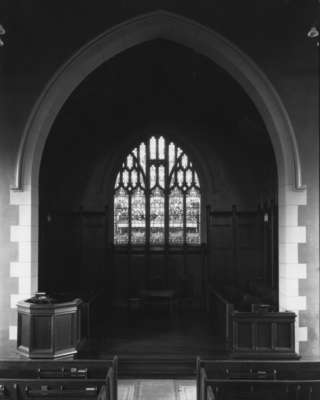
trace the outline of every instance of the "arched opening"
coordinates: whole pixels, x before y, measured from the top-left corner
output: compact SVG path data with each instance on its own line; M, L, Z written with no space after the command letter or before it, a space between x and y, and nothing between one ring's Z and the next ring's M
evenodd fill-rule
M243 88L253 101L264 121L274 149L278 172L278 194L280 214L279 229L279 300L280 308L293 310L299 315L299 311L306 308L306 297L300 295L298 281L306 275L306 264L299 263L298 244L305 240L305 227L298 226L298 207L306 204L306 191L302 184L299 154L293 130L290 121L279 97L268 80L252 61L233 45L215 32L193 21L167 12L157 11L128 21L106 32L85 46L61 68L48 84L31 113L19 151L15 187L11 192L11 205L18 205L20 218L17 229L27 233L24 238L15 240L19 243L19 259L12 262L25 266L17 276L26 282L18 293L11 296L12 305L18 299L27 297L38 288L38 182L41 158L46 141L53 124L61 108L74 89L80 84L87 75L106 61L137 44L157 38L167 39L173 42L182 44L206 56L228 72ZM300 327L297 318L296 331L296 350L300 341L307 340L307 327ZM10 337L15 338L15 326L10 326Z
M113 211L114 230L113 235L113 245L118 246L155 246L159 247L201 245L201 203L200 180L192 162L184 151L172 141L170 142L162 136L158 137L152 136L146 142L142 142L130 152L122 164L121 168L117 175L114 188Z
M83 296L104 291L103 310L93 332L93 347L105 335L108 344L102 351L130 354L140 352L206 354L224 349L217 330L208 306L211 288L239 291L243 295L238 300L240 309L246 309L244 295L248 295L249 286L260 285L267 293L264 302L269 301L276 307L277 277L276 247L269 233L272 225L262 219L277 205L277 168L271 143L263 122L255 106L239 85L224 71L208 59L183 46L164 40L153 40L121 53L92 73L73 93L58 115L46 144L42 159L39 186L40 218L40 250L39 267L40 289L54 292L73 292ZM126 350L121 349L122 332L126 332ZM111 323L115 333L107 332ZM144 350L137 345L140 339ZM201 213L199 193L201 188ZM180 336L178 345L175 336Z

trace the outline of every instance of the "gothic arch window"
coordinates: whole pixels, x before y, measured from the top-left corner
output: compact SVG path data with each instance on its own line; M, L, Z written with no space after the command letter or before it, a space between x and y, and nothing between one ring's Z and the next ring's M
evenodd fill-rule
M201 239L200 235L201 213L201 196L199 179L194 167L187 154L174 143L167 140L162 136L158 137L153 136L148 140L143 142L128 154L117 175L114 190L114 245L149 245L153 246L162 245L199 245Z

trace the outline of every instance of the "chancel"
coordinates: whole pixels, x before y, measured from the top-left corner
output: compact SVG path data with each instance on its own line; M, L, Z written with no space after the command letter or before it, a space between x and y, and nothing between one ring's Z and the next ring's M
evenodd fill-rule
M0 65L2 78L0 128L0 236L1 240L0 321L0 397L15 399L29 397L124 399L140 400L148 398L188 399L281 398L318 399L320 394L319 277L319 90L317 1L280 0L234 2L208 1L169 4L163 0L96 4L72 0L63 6L50 0L7 1L0 5Z

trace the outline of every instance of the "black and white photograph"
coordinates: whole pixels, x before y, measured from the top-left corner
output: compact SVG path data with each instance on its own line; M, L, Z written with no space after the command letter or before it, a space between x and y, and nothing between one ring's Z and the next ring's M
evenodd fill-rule
M320 0L0 0L0 400L320 400L320 347L319 182L320 17Z

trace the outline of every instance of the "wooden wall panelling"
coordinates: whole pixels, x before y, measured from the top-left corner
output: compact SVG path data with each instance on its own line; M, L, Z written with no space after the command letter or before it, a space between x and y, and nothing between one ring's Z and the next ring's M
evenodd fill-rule
M232 253L233 269L233 273L236 281L238 281L239 273L239 238L238 234L240 233L238 231L239 225L236 205L233 205L232 208Z

